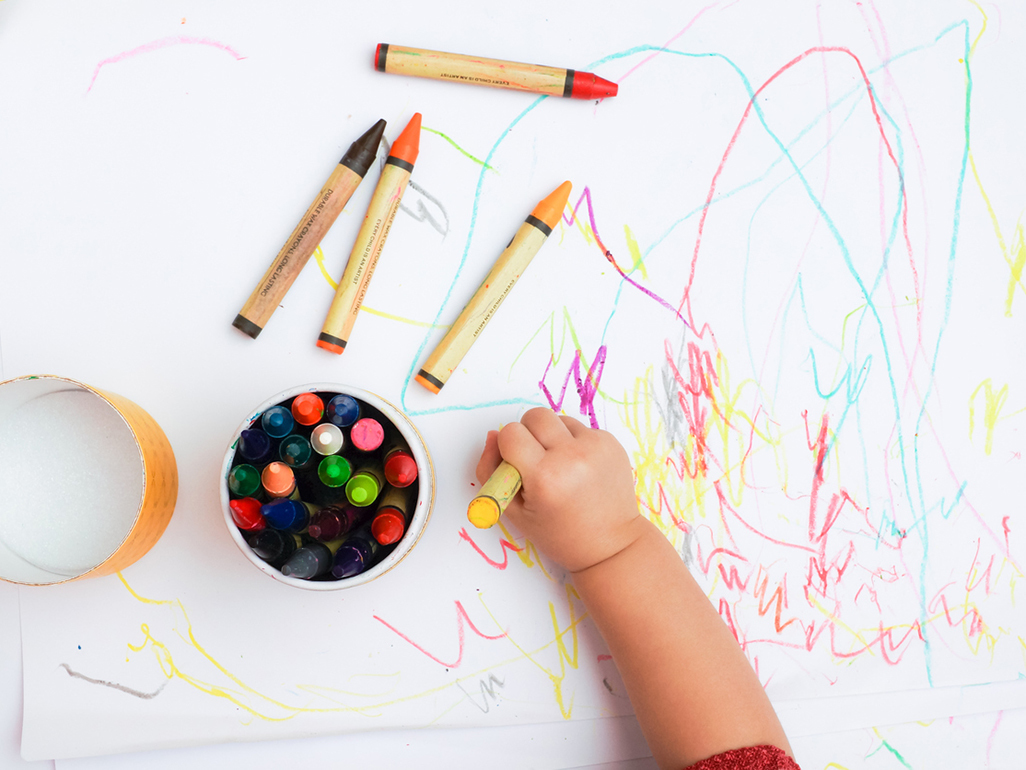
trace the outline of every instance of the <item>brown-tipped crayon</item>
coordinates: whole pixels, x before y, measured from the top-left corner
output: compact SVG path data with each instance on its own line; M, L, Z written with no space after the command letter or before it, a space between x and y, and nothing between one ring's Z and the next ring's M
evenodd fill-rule
M386 240L418 155L421 124L421 113L416 113L393 144L344 271L317 343L318 346L337 354L342 354L351 333L382 249Z
M581 72L569 69L507 61L399 46L381 43L376 47L374 63L376 69L383 72L522 91L561 97L581 99L598 99L617 96L618 85L588 72Z
M506 461L502 461L482 487L480 493L469 504L467 514L468 520L477 527L483 529L491 527L497 522L509 503L515 496L522 486L522 481L519 471Z
M566 181L539 203L521 226L510 243L500 256L485 279L452 326L415 377L416 381L432 392L438 393L492 317L559 221L570 194L572 184Z
M338 164L233 322L234 326L254 339L258 336L328 230L335 221L373 163L387 122L382 119L353 143Z

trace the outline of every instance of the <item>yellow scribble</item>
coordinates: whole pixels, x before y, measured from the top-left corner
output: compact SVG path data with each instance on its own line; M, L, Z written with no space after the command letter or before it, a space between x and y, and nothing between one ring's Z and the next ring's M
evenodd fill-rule
M365 312L376 316L414 326L426 328L448 330L452 324L436 324L429 322L419 321L373 309L365 305L360 308L361 312ZM334 291L338 289L338 283L332 278L324 263L324 254L320 246L316 246L313 256L316 260L322 275Z
M187 612L180 600L160 600L147 598L137 593L119 571L118 577L131 596L142 604L167 607L174 614L173 633L186 644L186 650L198 653L227 683L216 683L192 674L177 664L168 645L156 637L147 623L140 624L141 642L126 645L132 653L152 652L163 674L169 679L175 678L204 694L225 700L252 716L268 722L287 721L303 714L322 713L353 713L368 717L378 717L389 707L422 699L447 691L458 690L458 685L467 681L475 681L484 674L527 660L543 670L556 687L556 701L561 714L569 718L561 687L562 679L538 664L536 657L555 644L562 668L565 659L573 668L577 667L577 626L587 615L578 616L571 600L572 587L567 586L571 620L566 628L560 629L555 621L554 607L549 603L555 631L553 639L530 651L517 647L518 654L464 675L452 681L407 696L390 697L398 688L401 672L374 675L360 674L349 677L350 682L361 679L382 680L384 687L373 687L368 691L358 691L308 684L298 684L293 688L308 695L311 700L301 704L288 703L260 692L246 683L211 656L198 641ZM567 652L563 639L566 633L572 633L572 655ZM354 703L349 699L367 699L366 703ZM456 705L465 699L460 692ZM319 701L328 702L328 706L315 705ZM492 611L485 606L487 613L494 618Z
M537 652L528 652L507 633L507 639L533 664L549 678L552 684L557 704L564 719L569 720L572 716L574 696L567 703L563 689L567 666L575 670L579 667L578 652L578 625L588 616L586 611L578 616L575 601L580 602L580 597L570 583L564 584L569 615L569 622L566 628L561 628L552 602L548 603L550 616L553 626L554 638L557 648L559 667L559 674L540 663L537 659ZM563 638L567 633L571 634L572 653L567 651ZM482 599L482 604L495 623L501 627L501 624Z
M629 226L625 224L624 226L625 238L629 253L634 263L628 273L638 270L644 279L648 279L647 269L643 260L644 259L636 239Z
M999 418L1000 412L1007 399L1008 391L1007 383L995 393L991 379L987 378L980 383L970 396L969 403L969 437L972 441L975 425L975 402L978 393L983 389L984 397L984 425L986 433L984 449L985 455L990 455L993 447L993 437L996 424Z

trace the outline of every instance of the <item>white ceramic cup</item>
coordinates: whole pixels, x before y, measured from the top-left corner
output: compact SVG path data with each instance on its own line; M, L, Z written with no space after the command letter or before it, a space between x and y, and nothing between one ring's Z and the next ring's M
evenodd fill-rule
M251 412L236 431L226 452L220 477L220 494L224 518L230 534L245 556L262 572L283 583L299 588L318 591L340 590L364 584L391 570L410 552L420 538L432 511L435 493L435 482L432 461L422 437L410 419L397 407L373 393L347 385L332 383L313 383L288 389L268 399ZM286 576L255 554L234 522L229 505L230 498L227 480L235 459L236 446L242 431L250 428L267 409L306 392L333 393L349 395L379 410L404 437L418 466L418 496L410 515L407 529L400 541L386 557L363 573L340 580L306 580Z

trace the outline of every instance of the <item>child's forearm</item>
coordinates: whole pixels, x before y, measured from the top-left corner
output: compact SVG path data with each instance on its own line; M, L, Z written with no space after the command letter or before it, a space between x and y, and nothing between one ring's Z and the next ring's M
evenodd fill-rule
M672 546L654 525L639 516L634 524L637 536L631 544L614 556L574 575L575 586L609 647L626 686L640 724L657 762L664 768L679 768L726 750L764 744L776 745L790 753L789 744L771 705L741 649Z

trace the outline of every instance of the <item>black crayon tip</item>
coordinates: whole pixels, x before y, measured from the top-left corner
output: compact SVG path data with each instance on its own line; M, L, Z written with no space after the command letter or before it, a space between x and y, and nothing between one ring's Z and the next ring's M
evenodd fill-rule
M340 162L358 174L363 177L373 163L387 124L384 119L379 119L373 126L352 144Z
M255 340L262 330L262 328L240 314L234 320L232 325Z

